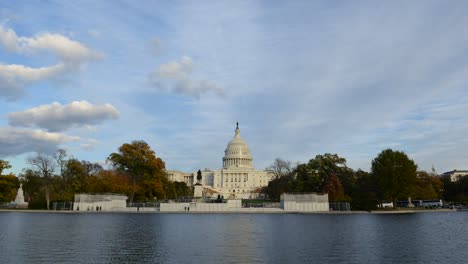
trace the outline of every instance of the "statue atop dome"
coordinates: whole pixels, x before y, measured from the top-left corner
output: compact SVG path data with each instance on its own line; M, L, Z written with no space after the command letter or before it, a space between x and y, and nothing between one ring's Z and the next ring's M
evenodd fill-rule
M236 123L235 136L233 137L238 138L240 137L240 135L239 122L238 124L238 122Z

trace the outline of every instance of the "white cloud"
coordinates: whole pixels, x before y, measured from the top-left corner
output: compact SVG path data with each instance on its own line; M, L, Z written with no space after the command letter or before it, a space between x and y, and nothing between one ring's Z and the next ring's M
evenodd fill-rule
M186 56L183 56L180 62L174 61L172 61L166 64L162 64L159 68L154 71L152 75L154 78L173 79L179 79L188 77L188 76L192 71L193 67L193 63L191 58Z
M10 64L10 65L0 64L0 96L6 97L10 99L15 99L21 96L24 92L23 87L37 82L54 79L67 73L75 71L88 62L102 58L102 54L90 49L81 43L70 39L60 34L45 33L39 34L31 38L17 36L14 30L6 28L0 24L0 44L7 52L14 52L23 55L30 55L42 50L50 51L58 57L59 62L53 66L33 68L23 65Z
M55 102L49 105L43 105L23 111L10 113L8 117L10 125L15 126L33 127L35 126L46 129L49 131L63 131L72 127L86 126L99 124L110 119L116 119L119 117L119 113L115 107L110 104L98 105L94 105L86 101L75 101L67 105L63 105L57 102Z
M0 27L0 44L8 51L13 52L17 50L17 45L18 37L15 32L11 29L5 29L1 24Z
M0 42L5 49L10 52L16 52L22 54L26 54L35 52L39 50L49 50L56 54L62 61L71 62L83 62L91 60L99 59L103 56L99 53L90 49L83 44L79 42L72 40L65 36L59 34L47 33L41 33L31 38L27 37L20 37L11 29L7 29L0 25Z
M0 64L0 95L9 99L16 99L24 94L24 86L29 84L43 80L52 78L61 74L67 71L66 65L60 63L51 67L31 68L26 66L13 64L9 65Z
M69 136L59 133L52 133L39 130L28 130L8 127L0 128L0 157L13 156L34 151L37 152L52 153L62 144L67 142L80 140L80 137Z
M198 98L205 93L212 92L219 96L225 96L224 89L211 80L194 80L190 78L190 76L194 68L193 60L187 56L183 56L180 61L172 61L166 64L160 65L150 76L150 83L161 90L168 90L175 93L197 98Z

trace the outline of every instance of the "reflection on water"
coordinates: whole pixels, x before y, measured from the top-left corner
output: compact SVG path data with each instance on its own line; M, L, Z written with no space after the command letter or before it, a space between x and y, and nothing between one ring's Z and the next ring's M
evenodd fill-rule
M468 212L407 214L401 215L338 215L258 214L107 214L103 213L63 214L1 212L0 217L0 263L202 263L391 263L464 263L468 257L466 247Z

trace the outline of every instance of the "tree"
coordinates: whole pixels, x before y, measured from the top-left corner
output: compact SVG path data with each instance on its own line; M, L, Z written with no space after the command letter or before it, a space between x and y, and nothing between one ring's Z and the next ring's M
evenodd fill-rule
M47 206L47 209L49 209L50 203L50 187L51 179L55 170L56 164L55 165L55 160L49 156L46 155L41 153L37 153L27 158L27 162L32 166L37 168L44 179L45 189L45 194Z
M351 194L352 199L351 204L352 209L359 210L366 210L368 211L377 209L378 199L378 190L375 182L373 177L368 172L358 169L355 173L356 183L352 193Z
M127 173L131 178L133 186L133 190L130 200L131 204L133 202L137 189L137 185L141 184L143 188L141 188L139 198L143 198L143 197L152 199L153 197L164 198L163 178L166 177L165 168L165 164L161 159L156 157L155 153L145 141L133 141L130 143L126 143L119 147L118 152L109 155L108 159L117 170Z
M60 176L64 176L63 174L65 167L67 161L65 159L67 155L66 151L63 149L58 149L54 157L59 167L60 171Z
M89 192L96 193L121 193L127 195L131 195L136 190L132 190L133 186L131 183L131 179L129 175L125 173L119 171L113 170L101 170L96 174L90 175L87 179L87 187Z
M103 168L99 163L86 161L82 160L81 163L84 167L86 170L86 175L90 176L91 175L96 174L103 170Z
M175 181L174 183L173 181L175 191L178 198L179 197L186 197L193 196L191 189L185 182L181 182Z
M292 190L298 192L323 192L325 186L330 176L334 174L337 176L343 186L344 190L350 189L355 180L353 170L346 166L346 160L336 154L327 153L323 155L318 155L313 159L309 160L309 162L305 164L300 164L296 169L296 178L291 184Z
M83 161L80 161L74 158L73 158L66 161L63 171L63 176L69 185L73 190L73 192L83 193L88 191L87 188L87 180L90 175L86 165L87 163Z
M337 202L346 200L345 198L344 189L341 183L341 182L335 173L331 173L329 177L327 182L324 187L323 192L328 193L329 200L333 202Z
M262 188L263 189L259 192L266 193L269 198L273 200L279 200L281 195L282 194L290 190L290 182L292 179L296 169L291 161L287 161L280 158L276 158L273 163L268 169L268 170L272 172L274 176L272 180L268 184L268 185Z
M46 202L44 198L45 190L44 178L40 174L39 172L31 169L27 169L22 171L19 176L21 180L20 180L23 185L24 194L25 196L25 200L29 202L28 208L33 209L43 209L47 207Z
M289 192L291 189L291 183L294 179L293 178L293 173L288 174L290 175L285 175L279 178L271 180L266 187L263 188L262 193L266 193L271 200L275 200L279 202L281 194Z
M12 168L11 167L11 166L8 161L4 160L1 160L0 158L0 175L2 175L4 170Z
M268 169L268 170L272 171L273 174L275 179L277 179L286 175L288 175L292 173L294 169L291 161L287 161L280 158L276 158L274 162Z
M379 198L393 201L395 206L398 199L405 199L410 195L415 185L417 180L416 176L417 166L413 160L409 159L405 153L401 151L394 151L390 149L387 149L383 151L372 161L371 172L381 195Z
M8 161L2 160L0 160L0 202L9 202L11 201L15 198L17 189L19 188L19 182L18 178L13 175L14 174L3 175L3 171L11 168L11 166Z
M18 178L11 174L7 175L0 175L0 202L9 202L14 200L16 195L17 190L19 187L19 182Z
M425 199L429 200L440 199L442 193L443 187L443 183L437 175L432 175L425 171L417 171L417 178L416 183L412 192L411 197L414 199Z

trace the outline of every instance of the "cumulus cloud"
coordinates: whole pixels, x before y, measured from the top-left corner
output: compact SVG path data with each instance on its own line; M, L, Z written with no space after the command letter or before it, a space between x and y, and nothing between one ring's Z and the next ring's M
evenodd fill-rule
M176 79L174 80L180 79L187 78L188 76L192 71L193 67L193 63L191 58L186 56L183 56L181 60L179 62L177 61L172 61L166 64L163 64L157 69L153 72L153 76L157 78L170 79Z
M52 66L33 68L23 65L18 65L14 64L8 65L0 63L0 96L11 99L15 99L21 96L24 92L23 88L28 85L41 81L53 79L78 69L83 65L90 61L99 59L103 56L95 51L90 49L81 43L59 34L45 33L39 34L33 37L25 37L17 36L15 31L0 25L0 45L8 52L12 52L24 55L31 55L39 51L49 51L56 55L59 61L58 63Z
M0 25L0 43L3 47L5 49L11 52L16 51L17 47L18 36L16 34L12 29L7 29Z
M29 130L7 127L2 127L0 130L0 157L13 156L35 151L35 152L52 153L62 144L67 142L80 140L80 137L69 136L59 133L52 133L39 130Z
M107 120L119 118L119 113L115 107L110 104L98 105L94 105L86 101L75 101L67 105L63 105L57 102L47 105L43 105L23 111L10 113L8 116L9 124L13 126L34 127L34 126L42 128L52 132L61 131L74 127L94 125L99 124Z
M194 68L193 60L187 56L183 56L180 61L172 61L168 63L160 65L157 69L152 72L150 76L150 83L159 89L197 98L198 98L205 93L212 92L220 96L225 96L224 89L211 80L194 80L191 78L191 74Z
M102 58L101 54L90 49L80 42L72 40L65 36L59 34L47 33L42 33L30 38L28 37L18 37L13 29L8 29L0 25L0 43L8 52L16 52L22 54L32 53L41 50L47 50L51 51L59 57L62 61L71 62L82 62Z
M2 96L11 99L15 99L19 97L25 93L23 87L28 84L47 79L52 78L66 72L67 68L64 64L60 63L56 65L48 67L34 68L16 64L6 65L0 63L0 96Z

